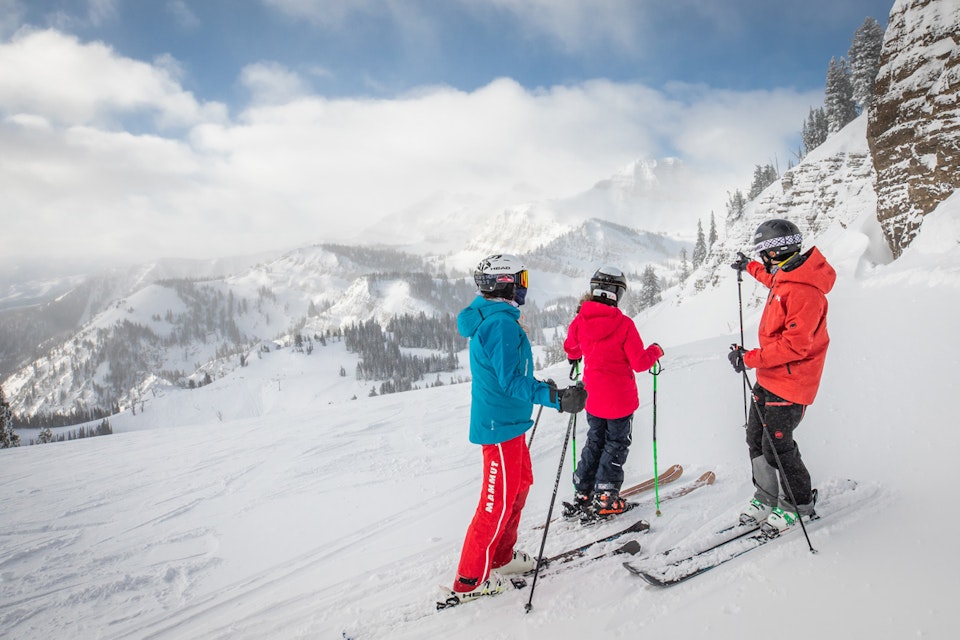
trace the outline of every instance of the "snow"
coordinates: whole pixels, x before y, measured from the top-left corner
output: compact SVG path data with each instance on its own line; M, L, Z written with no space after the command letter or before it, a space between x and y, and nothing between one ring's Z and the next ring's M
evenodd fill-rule
M530 613L523 612L530 588L436 613L437 585L451 583L480 482L480 450L466 441L471 388L465 383L378 397L338 369L354 370L342 345L334 340L308 357L288 349L274 351L198 390L169 390L148 400L145 410L112 418L115 435L1 451L0 635L12 638L382 638L401 639L635 637L644 633L659 638L735 638L759 634L758 620L767 620L777 637L953 638L956 575L960 569L950 508L955 493L946 481L960 443L950 404L960 363L960 343L953 338L960 264L960 199L954 195L928 217L915 243L895 263L876 262L880 239L867 221L826 229L816 242L841 275L829 299L831 344L820 394L796 434L816 483L824 488L855 479L866 498L811 527L814 555L799 534L765 547L680 586L658 591L620 568L621 558L609 558L538 580ZM649 503L633 512L653 525L640 539L646 558L733 516L752 492L743 436L743 387L725 359L728 346L740 340L736 280L731 270L720 285L675 305L670 299L637 319L642 335L665 346L664 371L658 380L657 439L660 467L684 464L684 476L664 492L713 468L717 484L664 504L659 518ZM544 409L532 448L536 481L524 511L519 546L537 554L559 462L568 416ZM652 473L652 378L644 372L636 377L642 397L626 472L629 483ZM549 555L615 527L612 523L586 532L563 523L552 525L545 546ZM746 344L755 344L758 309L746 307ZM570 453L563 466L560 498L570 497ZM567 366L558 363L538 375L566 380ZM587 430L582 419L577 423L581 446Z

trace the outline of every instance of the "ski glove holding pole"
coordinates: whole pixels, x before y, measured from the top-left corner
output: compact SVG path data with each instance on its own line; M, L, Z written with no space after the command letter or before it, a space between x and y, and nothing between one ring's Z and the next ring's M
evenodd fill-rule
M743 356L747 351L739 345L733 344L730 348L731 350L728 355L728 359L736 373L743 373L746 368L744 364Z
M587 392L584 387L582 381L564 389L557 389L552 386L550 400L553 401L559 401L559 411L565 413L578 413L584 409L587 396Z
M737 260L730 265L733 269L739 272L746 270L747 266L751 260L745 255L741 252L737 252Z

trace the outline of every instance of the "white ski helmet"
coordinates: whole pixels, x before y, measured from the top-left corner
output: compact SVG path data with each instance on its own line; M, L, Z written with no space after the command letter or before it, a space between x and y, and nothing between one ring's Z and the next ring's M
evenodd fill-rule
M517 256L506 254L493 254L480 261L474 272L474 281L482 293L514 301L517 289L527 289L527 269L521 260ZM521 304L523 300L515 300Z

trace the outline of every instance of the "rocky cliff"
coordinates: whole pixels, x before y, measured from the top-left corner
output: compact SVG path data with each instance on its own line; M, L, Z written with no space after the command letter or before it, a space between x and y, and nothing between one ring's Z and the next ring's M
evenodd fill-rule
M960 0L897 0L892 8L885 34L873 104L869 110L867 135L876 173L876 189L878 201L878 218L894 256L899 256L915 237L924 216L960 187Z

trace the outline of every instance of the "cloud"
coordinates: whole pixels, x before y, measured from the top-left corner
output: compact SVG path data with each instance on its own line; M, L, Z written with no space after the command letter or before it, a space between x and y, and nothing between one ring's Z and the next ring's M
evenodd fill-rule
M303 96L308 93L307 85L297 73L288 69L279 63L257 63L243 68L241 75L241 82L249 91L254 102L259 103L281 104Z
M198 29L202 24L200 20L184 0L170 0L167 4L167 9L182 28L188 31L192 31Z
M726 190L748 187L753 167L787 150L813 99L790 91L739 93L679 84L660 91L640 84L599 80L532 90L504 77L472 91L430 85L391 98L325 98L309 91L309 83L284 66L265 62L245 68L240 79L251 91L251 100L230 116L221 104L200 102L179 84L176 61L166 58L152 64L126 58L100 43L84 43L53 30L25 32L0 47L0 81L0 219L6 236L16 238L1 258L9 261L91 255L138 261L166 256L208 258L245 254L324 241L343 241L377 220L440 192L497 195L530 184L547 198L578 194L637 159L679 155L692 166L700 184L717 185L716 200L691 218L722 207Z
M340 27L350 16L358 14L377 14L391 11L392 2L384 2L380 0L261 0L267 7L275 9L281 13L297 19L305 19L316 25L331 28Z
M460 0L463 4L476 10L490 8L511 14L531 36L546 37L559 45L561 49L572 52L582 51L600 44L612 44L622 51L636 50L643 41L643 15L646 10L646 3L635 0L570 0L562 2L551 0Z
M169 57L154 65L120 56L105 44L98 42L83 44L78 39L55 30L21 30L10 42L0 45L0 68L5 70L0 76L0 106L5 112L18 111L34 112L66 125L81 124L114 125L129 116L150 116L163 126L188 126L207 119L221 117L225 114L225 107L215 103L200 104L190 92L182 89L173 73Z

